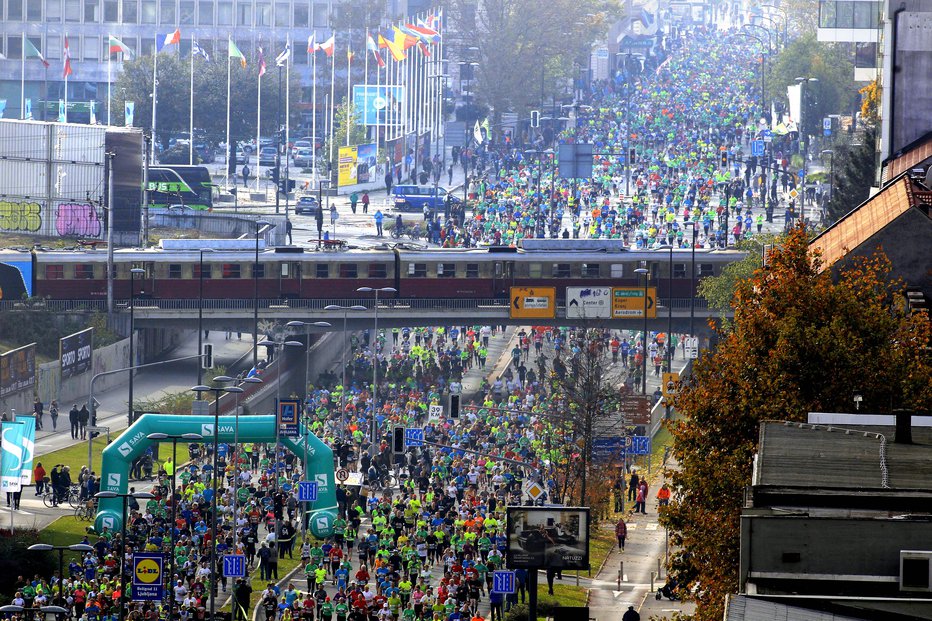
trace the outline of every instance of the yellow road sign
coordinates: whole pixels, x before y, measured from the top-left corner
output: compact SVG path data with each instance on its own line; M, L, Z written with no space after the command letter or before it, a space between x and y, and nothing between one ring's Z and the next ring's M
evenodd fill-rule
M664 372L662 375L662 379L661 388L663 396L668 399L675 396L678 388L679 377L679 373L675 372Z
M511 306L510 313L510 318L555 318L556 292L555 287L510 287Z
M612 318L644 318L645 303L643 287L617 287L612 289ZM656 287L647 287L647 318L656 318Z

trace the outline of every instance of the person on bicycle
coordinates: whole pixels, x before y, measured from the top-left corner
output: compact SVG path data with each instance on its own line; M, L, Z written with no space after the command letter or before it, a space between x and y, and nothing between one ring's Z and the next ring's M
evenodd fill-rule
M59 502L63 502L67 501L72 481L70 473L70 466L64 466L59 474L58 480L57 501Z
M402 232L404 228L402 216L400 213L396 215L395 230L399 232L399 237Z

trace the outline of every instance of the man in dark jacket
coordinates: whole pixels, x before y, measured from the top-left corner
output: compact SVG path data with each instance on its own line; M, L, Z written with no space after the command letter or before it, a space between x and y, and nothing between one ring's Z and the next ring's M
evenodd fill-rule
M75 402L72 408L69 412L69 420L71 427L71 435L72 439L78 439L79 435L79 428L80 412Z

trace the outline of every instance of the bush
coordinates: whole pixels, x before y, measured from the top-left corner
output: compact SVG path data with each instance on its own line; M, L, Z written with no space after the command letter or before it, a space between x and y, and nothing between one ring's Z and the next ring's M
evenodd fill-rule
M14 584L19 576L29 579L35 575L50 576L53 571L57 571L57 554L52 552L31 552L26 549L31 545L39 542L39 532L35 530L17 530L13 536L9 536L9 529L4 529L0 535L0 586L0 594L11 598L14 593Z
M505 615L505 621L527 621L530 612L527 604L517 604L510 609Z

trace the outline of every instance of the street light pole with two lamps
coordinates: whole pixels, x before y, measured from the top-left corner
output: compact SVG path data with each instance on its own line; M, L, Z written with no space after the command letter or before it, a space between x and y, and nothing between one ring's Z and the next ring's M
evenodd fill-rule
M357 288L357 293L374 293L374 332L371 340L372 352L373 380L372 401L371 448L374 457L379 444L378 439L378 367L379 363L378 358L378 321L379 293L397 293L397 289L390 287L375 288L366 286Z
M133 405L134 395L134 372L132 368L136 365L134 348L135 338L135 320L134 316L135 298L135 284L137 275L145 275L145 270L141 268L132 268L130 271L131 285L130 306L129 304L130 314L129 364L128 405L128 424L132 425L134 421L134 409Z
M644 276L644 285L643 296L644 300L643 311L643 325L642 348L642 375L641 379L642 387L642 394L646 396L647 384L647 354L648 316L648 293L649 271L647 268L636 268L634 273Z
M344 306L338 305L327 305L324 310L333 311L339 310L343 312L343 327L342 336L343 340L341 354L341 383L342 387L340 399L341 413L341 439L346 440L346 435L345 401L346 391L346 369L345 354L347 347L346 343L347 327L347 319L348 311L367 311L366 307L361 305Z

